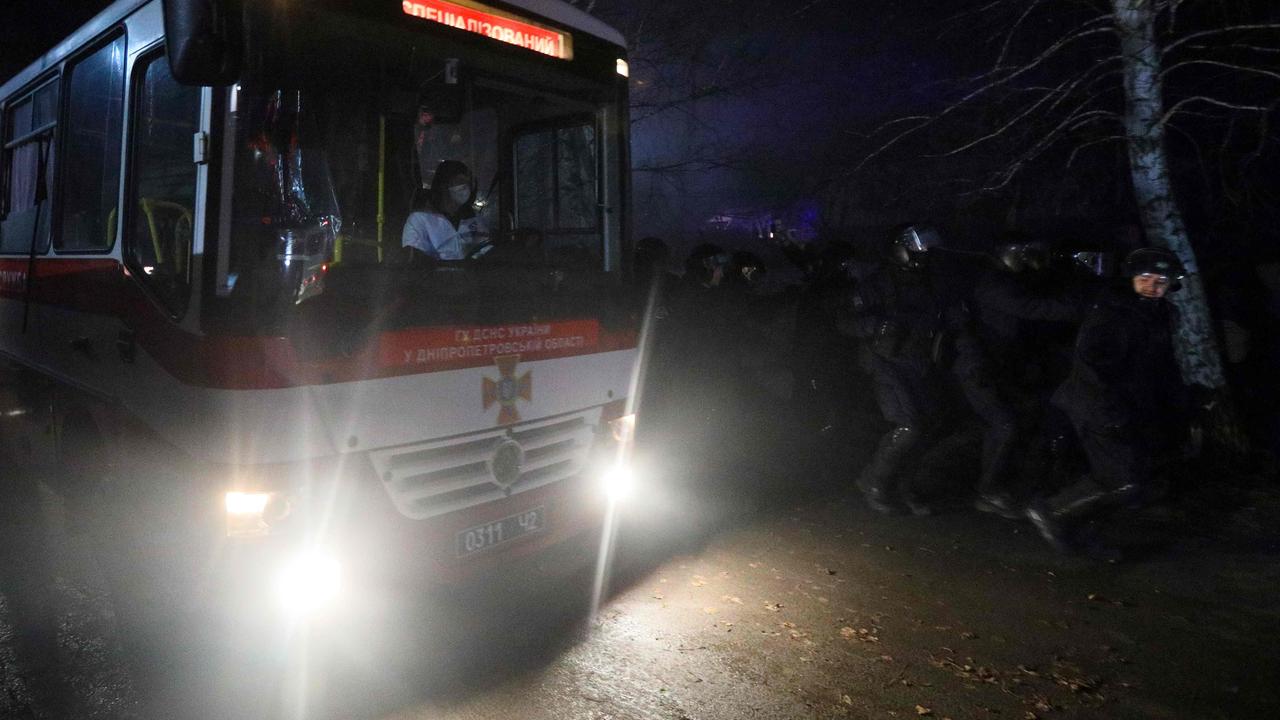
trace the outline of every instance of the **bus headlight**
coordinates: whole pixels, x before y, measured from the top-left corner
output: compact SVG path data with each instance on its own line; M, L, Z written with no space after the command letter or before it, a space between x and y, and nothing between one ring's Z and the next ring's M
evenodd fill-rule
M634 472L630 465L622 463L615 463L607 468L602 475L602 487L609 500L616 503L626 500L634 492L635 480Z
M630 445L634 439L636 423L636 414L629 414L609 421L609 427L614 440L625 447Z
M340 564L336 558L325 553L309 552L296 557L281 568L276 579L276 594L282 609L293 616L308 616L332 606L338 595L340 587Z
M256 537L268 535L272 525L284 519L290 513L290 503L284 495L277 493L232 491L226 493L224 500L226 519L226 531L228 537Z

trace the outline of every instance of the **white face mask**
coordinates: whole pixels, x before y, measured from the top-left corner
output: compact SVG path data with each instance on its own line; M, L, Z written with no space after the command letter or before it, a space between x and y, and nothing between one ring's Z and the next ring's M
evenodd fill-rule
M469 185L464 184L450 186L449 191L449 196L451 200L459 205L463 205L470 199L471 189Z

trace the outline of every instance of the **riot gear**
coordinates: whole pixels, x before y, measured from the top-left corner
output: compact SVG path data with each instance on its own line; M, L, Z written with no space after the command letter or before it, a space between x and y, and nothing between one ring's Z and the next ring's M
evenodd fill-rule
M882 415L893 427L880 442L872 458L862 470L856 482L868 505L879 512L892 512L901 508L905 488L900 480L903 467L923 440L926 429L938 414L940 395L936 388L936 371L931 358L935 337L942 332L942 311L926 272L901 272L902 264L877 264L855 263L853 269L858 279L840 321L841 327L854 334L868 349L867 360L873 383L875 399ZM907 252L907 243L900 234L891 242L894 248Z
M1163 277L1177 277L1181 269L1170 252L1149 250L1132 253L1126 263L1126 275L1134 273L1135 287L1114 287L1100 296L1091 309L1078 335L1070 375L1052 399L1071 419L1089 462L1089 474L1067 489L1028 508L1027 516L1049 542L1059 549L1080 549L1078 530L1090 519L1101 519L1116 509L1139 499L1153 481L1155 460L1175 433L1174 426L1181 420L1185 390L1173 353L1172 331L1177 311L1158 295L1144 294L1135 281L1146 272L1170 273Z
M1124 261L1123 270L1124 276L1130 278L1142 275L1151 275L1162 276L1168 279L1170 292L1175 291L1181 287L1181 281L1185 275L1185 270L1182 264L1175 254L1169 250L1162 248L1141 248L1132 252Z
M907 225L897 231L890 245L888 253L889 259L896 266L907 269L916 270L922 266L923 257L931 248L939 246L942 241L939 234L934 228L911 225Z
M729 263L730 257L720 246L710 243L705 243L693 248L685 263L686 280L707 285L717 285L722 277L725 269Z
M1164 275L1174 279L1181 279L1185 273L1183 266L1174 253L1164 248L1141 248L1130 253L1124 263L1124 274L1128 277L1147 273Z
M1040 271L1046 269L1049 263L1049 253L1043 244L1035 242L1008 244L1001 247L997 254L1000 264L1007 270L1014 273L1020 273L1026 271Z
M1111 253L1094 250L1078 250L1066 253L1065 257L1070 263L1071 269L1077 273L1082 273L1090 277L1101 278L1107 278L1113 276L1115 269L1115 262L1114 257Z

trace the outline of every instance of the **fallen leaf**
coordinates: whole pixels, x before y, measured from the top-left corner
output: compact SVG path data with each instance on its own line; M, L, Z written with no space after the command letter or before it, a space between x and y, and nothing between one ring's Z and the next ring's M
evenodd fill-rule
M852 705L853 703L851 696L847 694L841 695L841 702L847 705Z
M852 628L847 626L840 629L841 636L847 639L850 639L856 636L856 631Z
M930 708L917 704L915 707L916 714L919 716L932 716L933 712Z

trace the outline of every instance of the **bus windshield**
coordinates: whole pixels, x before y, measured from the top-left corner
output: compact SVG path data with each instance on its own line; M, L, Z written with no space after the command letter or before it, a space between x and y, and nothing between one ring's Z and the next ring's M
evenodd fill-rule
M575 99L479 76L444 83L424 69L414 90L361 91L350 86L286 90L245 85L234 90L232 117L235 138L230 229L226 261L220 264L217 293L221 307L260 329L278 324L302 306L346 288L338 276L360 275L358 285L411 277L418 293L457 291L459 278L499 268L534 280L553 270L587 276L617 269L617 223L605 219L621 181L616 149L620 141L616 111L607 103Z

